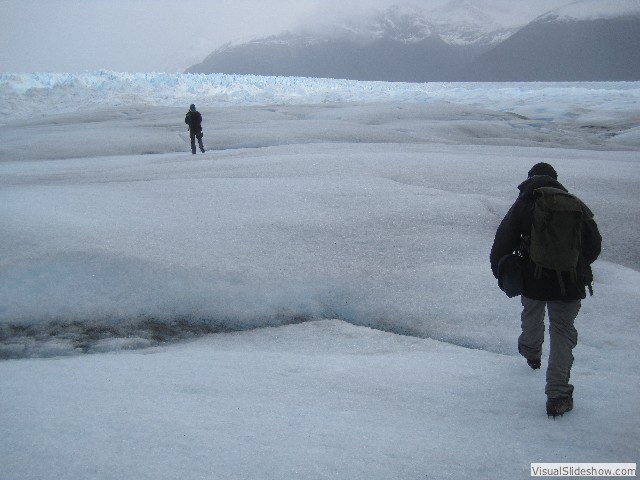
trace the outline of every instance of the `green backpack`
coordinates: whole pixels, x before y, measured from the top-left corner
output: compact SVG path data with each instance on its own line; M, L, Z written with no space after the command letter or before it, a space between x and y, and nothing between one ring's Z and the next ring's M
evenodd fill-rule
M583 203L576 197L560 189L551 187L542 187L534 190L535 200L529 250L529 255L535 267L534 276L541 279L543 269L548 269L556 272L562 295L566 295L566 286L561 274L568 271L572 280L577 282L577 268L582 250L582 239Z

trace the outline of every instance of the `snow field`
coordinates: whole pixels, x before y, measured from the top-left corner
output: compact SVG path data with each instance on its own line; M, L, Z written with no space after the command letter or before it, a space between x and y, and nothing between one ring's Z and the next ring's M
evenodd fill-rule
M637 84L561 85L450 85L419 99L427 86L241 77L205 95L199 88L220 78L100 73L96 76L1 77L3 106L0 139L0 356L14 359L0 362L0 459L6 479L55 478L529 478L531 462L635 462L640 450L638 396L639 289L638 204ZM554 164L563 183L592 207L604 238L604 252L594 267L596 296L585 300L577 322L579 338L572 378L576 391L576 410L553 422L544 413L544 372L530 370L516 352L520 308L517 299L507 299L498 289L487 262L495 228L517 195L516 186L539 160ZM191 101L202 107L207 154L191 156L183 117ZM172 97L168 79L185 82L187 94L176 83Z
M44 361L28 360L0 364L4 385L14 392L2 424L6 440L2 448L4 478L176 478L304 478L530 478L529 464L536 461L573 461L606 462L636 459L638 414L634 376L597 372L577 363L574 376L582 380L574 411L555 422L544 417L544 373L531 371L520 359L356 327L339 321L319 321L292 326L210 336L198 341L149 350Z

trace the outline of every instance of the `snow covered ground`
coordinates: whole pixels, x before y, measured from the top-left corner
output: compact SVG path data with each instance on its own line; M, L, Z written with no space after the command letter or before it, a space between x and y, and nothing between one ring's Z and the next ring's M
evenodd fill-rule
M282 78L152 74L132 75L102 72L82 75L0 75L0 359L0 459L3 479L336 478L529 478L531 462L637 462L640 449L639 367L640 251L638 244L640 165L640 83L557 84L401 84ZM604 238L604 252L595 266L595 296L585 300L577 324L580 336L573 373L575 410L557 421L546 420L543 371L532 372L516 351L520 304L500 293L487 263L496 226L517 195L516 186L538 160L553 163L562 182L593 209ZM183 117L192 101L203 113L207 154L191 156Z

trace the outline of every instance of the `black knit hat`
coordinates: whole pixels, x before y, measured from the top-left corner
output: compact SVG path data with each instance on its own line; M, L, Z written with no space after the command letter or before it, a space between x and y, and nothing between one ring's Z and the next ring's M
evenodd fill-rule
M555 169L548 163L540 162L535 165L530 169L528 173L528 177L531 177L535 175L546 175L551 177L557 181L557 173Z

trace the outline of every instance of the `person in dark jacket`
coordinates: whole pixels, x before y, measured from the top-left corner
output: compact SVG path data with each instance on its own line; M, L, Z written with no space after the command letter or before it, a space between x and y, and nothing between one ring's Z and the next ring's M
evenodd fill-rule
M591 265L600 254L602 239L591 211L583 204L582 241L582 252L574 275L562 271L562 286L555 271L543 269L540 274L528 256L525 239L530 236L534 212L534 190L540 187L554 187L567 192L566 188L558 182L556 170L548 163L537 163L528 173L528 178L518 186L520 194L498 227L490 255L491 270L498 279L498 263L504 256L519 251L523 254L522 270L523 292L521 296L522 305L521 322L522 332L518 340L518 352L526 358L528 365L535 370L540 368L545 327L544 322L545 310L548 310L549 318L550 350L546 376L547 414L555 417L573 409L573 385L569 384L570 373L574 358L571 352L577 343L577 331L573 325L581 306L581 300L586 297L585 287L590 285L592 280Z
M185 117L185 122L189 127L191 146L192 154L196 154L196 146L195 141L197 137L199 147L202 153L206 152L205 151L202 139L203 139L202 124L202 117L200 113L196 110L196 106L192 103L188 112Z

